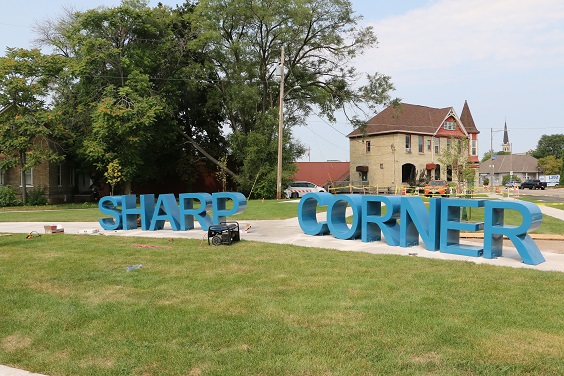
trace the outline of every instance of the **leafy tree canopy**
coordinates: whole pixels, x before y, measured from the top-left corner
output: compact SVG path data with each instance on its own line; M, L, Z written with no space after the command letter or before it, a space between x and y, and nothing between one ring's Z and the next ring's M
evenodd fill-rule
M268 0L258 1L236 0L201 0L195 8L193 25L199 28L200 42L211 58L217 87L221 99L227 125L231 133L231 148L241 166L242 184L253 182L260 166L269 171L275 168L280 85L277 74L281 62L282 48L284 49L284 159L287 165L304 153L305 148L292 138L291 129L294 125L304 124L308 116L315 112L333 121L336 110L342 110L354 121L360 123L351 110L365 106L371 109L391 101L389 93L394 88L389 77L376 73L365 77L367 84L357 87L361 76L352 66L351 61L376 44L376 38L371 28L358 27L360 18L354 14L350 1L336 0ZM253 155L255 150L261 150L260 155Z
M553 155L549 155L549 156L538 159L538 167L540 167L543 174L548 175L552 175L559 174L560 169L562 162L563 161L558 159Z
M0 160L0 168L5 169L18 166L21 174L21 180L25 182L25 172L44 160L56 161L61 159L55 149L54 141L60 131L58 126L55 112L50 111L46 103L49 92L49 88L57 74L63 69L62 60L59 56L51 55L43 55L39 50L13 49L9 48L4 57L0 57L0 152L5 157ZM27 201L26 184L22 184L22 197L25 205Z
M544 135L539 139L536 150L531 154L538 159L550 156L554 156L558 159L562 159L564 156L564 134L558 134L554 135Z
M113 172L119 166L119 172L128 192L131 182L141 182L150 178L157 179L166 174L176 175L181 179L194 175L194 171L186 171L173 161L181 160L195 163L194 151L184 146L179 133L184 132L214 154L221 155L225 144L218 117L221 113L214 101L205 81L207 72L204 68L205 55L190 48L190 41L195 37L187 16L194 8L189 3L175 10L161 5L150 9L145 0L123 0L120 6L112 8L101 7L83 12L67 9L62 18L55 22L50 21L38 26L39 43L50 46L67 59L67 72L59 79L55 95L57 107L64 115L65 125L69 132L68 145L78 159L106 174L111 163Z
M108 173L109 164L127 182L159 177L166 170L176 169L186 181L195 175L198 164L203 163L204 153L219 159L228 154L227 164L236 164L239 188L248 193L255 181L262 197L271 197L270 191L275 191L274 174L277 158L278 125L281 85L285 87L283 150L284 177L291 176L293 163L306 149L292 137L292 127L304 123L313 112L334 122L336 111L343 111L356 126L362 123L355 110L366 109L373 113L379 107L392 101L389 93L394 89L389 76L378 73L363 76L352 67L352 61L377 42L371 27L359 27L360 16L355 15L349 0L202 0L196 4L188 1L174 9L160 5L149 9L147 0L122 0L120 6L112 8L101 7L83 12L68 9L60 20L41 23L38 28L40 44L52 46L57 53L66 58L66 69L59 77L53 97L68 132L65 144L77 159L97 166L100 172ZM277 81L276 73L284 48L284 82ZM224 137L224 129L228 129L228 139Z

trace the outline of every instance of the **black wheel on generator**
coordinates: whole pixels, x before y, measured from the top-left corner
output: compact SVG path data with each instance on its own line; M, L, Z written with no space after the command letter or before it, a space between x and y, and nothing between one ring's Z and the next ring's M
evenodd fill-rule
M221 245L222 241L221 234L220 236L219 234L212 237L212 245L216 246Z

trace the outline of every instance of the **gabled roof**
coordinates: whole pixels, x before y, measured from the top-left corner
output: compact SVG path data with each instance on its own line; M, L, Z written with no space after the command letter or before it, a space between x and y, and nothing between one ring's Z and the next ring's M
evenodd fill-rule
M297 162L298 168L293 178L295 181L309 181L319 186L323 186L332 181L340 181L345 180L349 177L350 162Z
M480 173L490 173L492 170L491 165L493 165L493 171L495 174L504 173L509 173L511 170L515 173L536 173L537 171L538 160L530 155L522 155L512 154L510 155L497 155L495 159L489 159L480 164Z
M435 135L445 121L449 116L453 116L461 124L462 132L466 133L464 123L460 121L453 108L449 107L440 109L417 105L402 103L397 106L390 106L385 109L368 121L364 133L358 128L346 136L351 138L377 134L394 133L426 134L431 135Z
M460 119L465 128L468 133L472 133L476 134L480 133L476 127L471 113L468 105L467 101L465 101L461 114Z

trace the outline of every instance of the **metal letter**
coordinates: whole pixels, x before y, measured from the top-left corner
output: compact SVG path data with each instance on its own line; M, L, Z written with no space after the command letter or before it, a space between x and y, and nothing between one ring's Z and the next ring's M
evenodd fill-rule
M153 231L163 229L165 221L168 220L170 223L173 231L177 231L180 229L179 218L179 209L174 194L161 194L158 198L150 225L149 230Z
M226 217L237 214L243 212L246 207L246 200L245 196L241 193L237 192L220 192L218 193L213 193L212 198L213 224L216 225L222 222L226 221ZM233 208L229 210L226 209L226 201L229 199L233 201Z
M326 221L318 222L316 210L318 205L323 206L327 206L333 199L333 195L326 192L312 192L304 195L299 203L298 210L298 218L299 224L303 232L308 235L324 235L329 233L328 225Z
M484 222L461 222L460 207L483 207L486 200L452 199L444 199L441 204L440 244L440 252L468 256L478 257L482 255L483 251L483 247L468 245L460 246L460 231L462 230L475 232L484 228Z
M103 214L107 214L113 217L113 219L107 218L103 218L99 220L101 227L105 230L122 230L122 223L121 219L122 217L120 209L117 209L117 207L122 205L122 201L121 197L117 196L103 196L99 201L99 209Z
M399 245L400 230L397 221L400 217L400 208L401 198L394 196L362 196L362 231L361 238L362 242L380 241L382 231L388 245L395 246ZM381 205L383 202L386 207L386 211L385 215L381 216Z
M542 214L538 206L532 203L526 202L492 201L487 201L485 207L484 251L484 258L494 258L502 255L503 235L507 236L513 243L524 263L531 265L536 265L545 261L538 247L534 241L527 233L528 230L535 230L542 224ZM508 209L515 210L521 214L522 218L522 223L518 226L504 226L504 211Z
M207 231L212 224L212 218L206 213L212 208L212 196L207 193L185 193L179 195L180 209L180 227L182 231L194 229L194 218L196 218L202 228L202 230ZM199 201L199 207L195 209L193 207L193 203L194 199Z
M430 210L427 210L425 205L421 197L401 197L401 211L400 242L400 247L409 247L419 245L419 236L421 236L427 250L436 252L439 248L440 232L440 218L441 198L430 198Z
M347 240L348 239L355 239L361 234L362 199L359 195L349 194L337 195L329 204L327 211L327 221L328 227L333 236L339 239ZM353 217L352 224L350 228L346 222L346 210L347 206L351 206Z

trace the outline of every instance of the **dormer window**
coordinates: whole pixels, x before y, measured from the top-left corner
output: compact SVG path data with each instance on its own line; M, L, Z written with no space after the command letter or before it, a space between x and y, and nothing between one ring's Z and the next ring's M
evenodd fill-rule
M445 121L444 124L444 129L447 130L456 130L456 123L453 121Z

